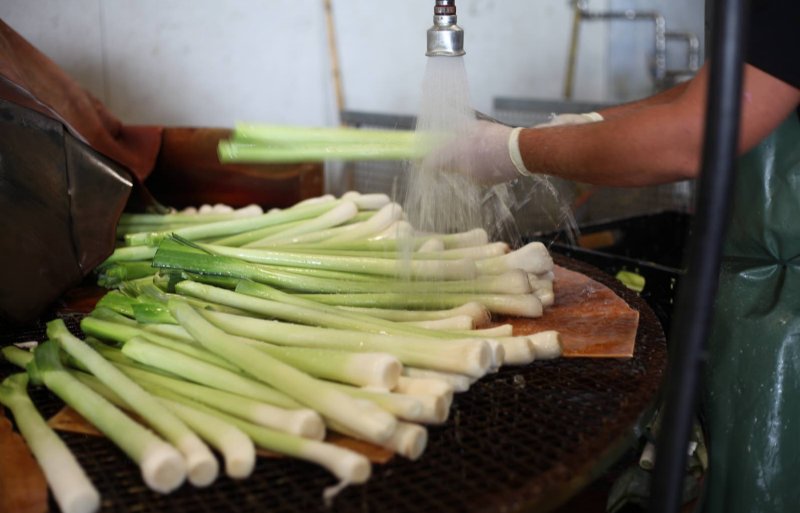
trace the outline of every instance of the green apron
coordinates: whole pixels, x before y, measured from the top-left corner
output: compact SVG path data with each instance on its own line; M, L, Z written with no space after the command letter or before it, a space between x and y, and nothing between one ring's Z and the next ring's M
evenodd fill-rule
M710 464L703 509L709 513L775 513L800 511L800 122L794 111L775 132L740 160L731 221L725 248L709 351L704 409L708 425Z

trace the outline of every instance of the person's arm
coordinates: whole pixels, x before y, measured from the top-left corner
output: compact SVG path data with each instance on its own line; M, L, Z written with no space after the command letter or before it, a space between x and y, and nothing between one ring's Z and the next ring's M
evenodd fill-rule
M642 99L605 108L597 112L606 120L621 116L642 108L674 101L684 93L688 86L689 82L687 81L676 85L668 89L651 96Z
M512 180L522 174L535 173L551 175L589 184L615 186L639 186L660 184L696 177L699 171L702 149L708 71L705 65L696 76L682 87L658 97L638 102L626 110L619 110L607 120L591 123L523 129L487 122L478 122L471 134L448 143L431 154L426 160L439 167L457 170L484 184L492 184ZM778 79L750 65L745 65L742 103L743 107L739 146L740 153L748 151L776 128L800 103L800 89Z
M595 112L581 113L564 113L553 116L549 121L535 125L529 128L543 128L557 126L583 124L601 121L624 115L638 109L658 104L667 103L677 98L685 91L687 84L684 82L669 89L649 97L642 99L605 108Z
M658 184L695 177L699 171L702 148L702 141L708 71L705 65L695 78L685 85L683 90L673 98L632 109L599 123L539 129L524 129L519 134L519 149L525 166L530 172L547 174L592 184L620 186L637 186ZM779 125L800 102L800 90L773 77L751 66L745 65L742 123L740 134L740 153L749 150Z

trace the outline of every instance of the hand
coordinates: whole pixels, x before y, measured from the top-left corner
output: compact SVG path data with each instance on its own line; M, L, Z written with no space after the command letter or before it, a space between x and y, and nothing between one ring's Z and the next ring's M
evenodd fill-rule
M548 122L535 125L531 128L538 128L569 125L581 124L595 122L604 120L603 116L596 112L591 112L587 113L582 113L578 114L570 113L562 114L553 116Z
M511 143L516 145L516 136L515 129L501 124L487 121L476 121L465 134L452 137L437 147L422 160L422 168L444 172L457 172L469 177L482 185L493 185L518 178L522 172L518 170L511 157L510 149Z

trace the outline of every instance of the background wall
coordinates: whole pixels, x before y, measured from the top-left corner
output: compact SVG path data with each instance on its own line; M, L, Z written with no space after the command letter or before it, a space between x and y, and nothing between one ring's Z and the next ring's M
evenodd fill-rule
M238 120L317 125L335 124L337 119L331 74L323 0L2 0L0 16L92 92L126 123L153 123L173 125L230 126ZM571 20L569 0L458 0L459 21L466 31L466 61L475 108L490 113L493 97L558 98L562 91ZM333 6L346 109L415 115L425 64L425 30L431 25L432 0L333 0ZM645 26L632 31L603 22L583 26L577 69L575 99L597 101L644 94L650 90L646 66L647 39ZM701 31L703 7L695 0L589 0L589 7L597 11L621 5L665 10L670 28ZM626 83L610 65L622 65L633 82ZM623 60L609 55L610 50L625 54Z

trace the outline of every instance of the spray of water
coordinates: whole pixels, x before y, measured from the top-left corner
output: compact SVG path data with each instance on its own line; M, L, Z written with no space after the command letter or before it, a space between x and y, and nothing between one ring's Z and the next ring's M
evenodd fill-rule
M462 174L453 172L452 163L447 161L447 157L435 155L420 162L411 163L412 168L408 180L404 207L411 223L423 231L450 233L483 225L480 213L483 190ZM465 137L471 129L474 119L463 57L430 57L428 61L422 89L422 99L416 129L421 141L429 141L433 138L454 138Z
M559 202L557 191L547 178L541 177L490 187L482 186L470 178L468 173L459 173L454 164L445 153L434 153L433 157L409 163L403 206L411 224L423 231L445 233L461 232L478 227L486 229L492 239L505 241L515 247L524 240L516 224L515 213L533 198L547 195ZM471 102L464 57L429 57L422 86L422 99L416 129L419 139L428 145L431 140L466 137L477 122ZM559 220L554 220L554 225L566 225L570 234L575 224L569 207L561 206Z

